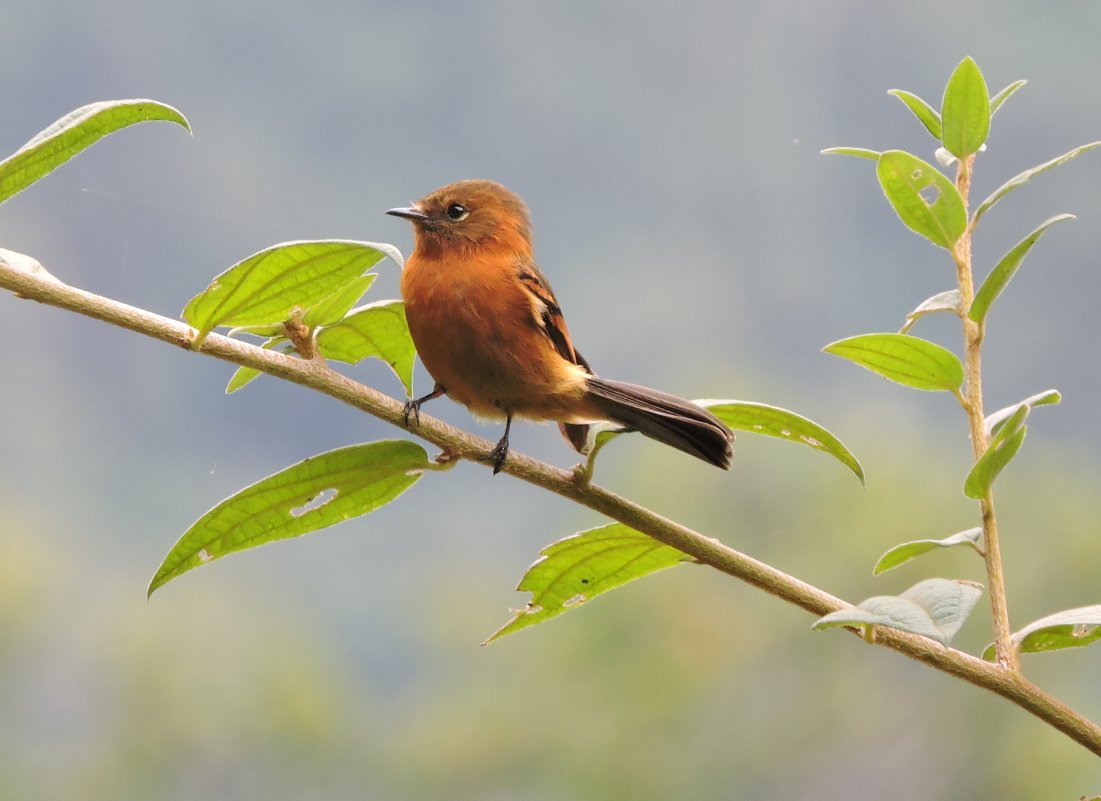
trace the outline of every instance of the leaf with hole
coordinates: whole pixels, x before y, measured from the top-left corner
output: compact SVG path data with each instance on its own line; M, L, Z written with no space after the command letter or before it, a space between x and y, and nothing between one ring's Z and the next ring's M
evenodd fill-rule
M948 548L962 545L971 547L981 555L984 551L984 540L982 527L978 527L959 532L948 537L939 540L925 539L903 543L892 548L882 555L873 569L873 574L878 575L895 568L921 555L940 548Z
M597 596L634 580L692 559L686 554L619 523L613 523L567 537L542 549L538 560L530 566L518 585L517 591L531 593L532 597L526 608L516 611L514 618L487 639L486 645L506 635L545 621L578 607Z
M191 134L191 129L185 117L173 107L149 99L131 99L99 102L86 105L67 114L36 135L14 154L0 163L0 203L23 190L108 134L140 122L153 121L175 122Z
M951 249L967 228L967 217L964 202L955 185L936 168L907 152L894 150L882 153L877 163L877 175L883 192L903 223L938 246Z
M308 309L302 319L303 324L310 327L315 327L335 324L346 316L374 282L377 277L377 273L371 273L357 277L344 286L336 290L320 302Z
M835 435L811 420L786 409L761 403L735 400L719 400L707 399L694 402L708 409L725 424L735 430L764 435L807 446L832 456L848 468L864 483L864 473L859 461Z
M1036 176L1056 167L1066 163L1080 155L1101 146L1101 141L1097 141L1081 146L1045 163L1024 171L1011 179L998 188L977 207L973 217L976 223L989 209L1008 194L1023 185Z
M960 294L958 289L952 289L937 294L928 298L907 314L905 323L899 333L906 334L920 318L928 314L939 312L960 312Z
M1061 214L1052 217L1042 223L1008 252L999 262L983 282L976 294L968 315L974 321L981 324L985 321L988 312L993 303L1012 279L1025 257L1044 232L1052 225L1058 222L1076 218L1071 214Z
M1028 429L1024 424L1031 409L1027 404L1022 404L1007 418L991 440L986 450L974 465L965 480L964 495L974 499L983 499L999 474L1018 452Z
M1033 622L1012 635L1012 641L1020 653L1036 653L1088 646L1101 639L1101 605L1093 605L1058 612ZM983 658L990 662L996 660L996 648L994 644L989 644L983 653Z
M991 113L988 90L984 77L974 60L969 55L956 67L947 84L942 102L942 141L946 149L958 158L965 158L979 151L989 133Z
M942 122L940 113L924 100L915 94L905 90L893 89L888 91L888 94L896 97L904 103L935 139L939 142L942 136Z
M892 381L921 390L938 391L957 391L963 380L963 365L957 356L941 346L926 340L906 334L886 333L874 333L847 338L827 345L823 350L851 361Z
M815 630L850 626L862 629L867 640L874 626L882 626L924 636L947 646L962 626L981 596L981 586L972 582L933 578L920 582L898 596L877 596L867 599L856 606L836 611L821 618L812 625Z
M385 300L368 304L353 311L336 324L322 328L317 335L318 350L323 357L354 365L366 357L376 357L387 363L401 381L409 396L412 392L412 382L415 351L409 331L403 302L396 300Z
M184 573L223 556L278 540L299 536L373 511L397 497L419 479L428 466L427 453L420 445L406 440L387 440L341 448L314 456L264 479L221 502L195 522L168 553L149 585L148 594Z
M1024 400L994 412L986 417L984 424L988 435L995 433L1001 429L1006 420L1018 413L1022 405L1031 408L1048 405L1055 405L1061 403L1061 394L1053 388L1029 397Z
M845 155L877 161L881 154L881 152L863 148L849 147L832 147L820 151L820 154L829 155Z
M183 318L199 332L192 345L197 348L205 336L217 326L253 326L275 324L291 318L296 311L302 313L337 290L344 287L387 256L401 264L401 254L391 245L366 242L335 240L284 242L250 256L215 278L208 288L191 300L184 309Z

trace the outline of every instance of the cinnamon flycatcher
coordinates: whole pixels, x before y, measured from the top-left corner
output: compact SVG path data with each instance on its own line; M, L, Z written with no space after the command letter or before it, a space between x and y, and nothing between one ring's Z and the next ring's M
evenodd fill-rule
M597 377L573 345L560 308L548 282L534 261L528 208L518 196L501 185L487 180L466 180L442 187L406 208L393 208L385 213L410 220L414 230L414 250L405 264L400 284L409 327L416 350L435 383L433 392L406 403L405 422L417 417L422 403L445 394L469 408L476 416L505 420L504 435L490 454L497 474L507 458L512 417L557 421L564 436L579 453L586 444L590 422L612 421L722 468L730 468L733 432L710 412L694 403L653 389Z

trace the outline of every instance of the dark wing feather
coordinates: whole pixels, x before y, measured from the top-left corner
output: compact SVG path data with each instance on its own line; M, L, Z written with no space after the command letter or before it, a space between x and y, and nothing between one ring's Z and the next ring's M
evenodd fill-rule
M531 259L523 259L519 265L519 279L528 292L538 299L543 308L539 323L559 354L568 361L581 366L591 373L591 368L573 345L560 307L548 281Z
M587 372L592 373L588 363L575 348L570 337L561 309L549 283L536 264L529 257L518 263L518 275L522 284L531 295L538 300L541 310L537 323L548 337L558 353L565 359L584 368ZM560 430L565 439L579 452L583 452L588 440L589 424L559 423Z

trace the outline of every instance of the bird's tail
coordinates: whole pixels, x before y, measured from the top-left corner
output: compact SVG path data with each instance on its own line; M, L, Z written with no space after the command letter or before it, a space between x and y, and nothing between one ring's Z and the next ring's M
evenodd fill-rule
M734 437L730 429L709 411L691 402L663 392L628 383L589 376L587 380L587 399L609 419L721 468L729 469L732 458L732 444Z

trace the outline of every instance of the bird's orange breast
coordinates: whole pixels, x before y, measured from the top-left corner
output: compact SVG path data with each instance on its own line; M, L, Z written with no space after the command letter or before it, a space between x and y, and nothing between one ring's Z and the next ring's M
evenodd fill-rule
M448 395L482 417L502 418L510 413L530 418L574 422L590 418L578 410L584 392L585 370L561 357L540 324L534 300L519 281L515 259L503 252L500 257L426 258L414 253L404 267L401 284L410 331L420 359L435 381L446 389Z

